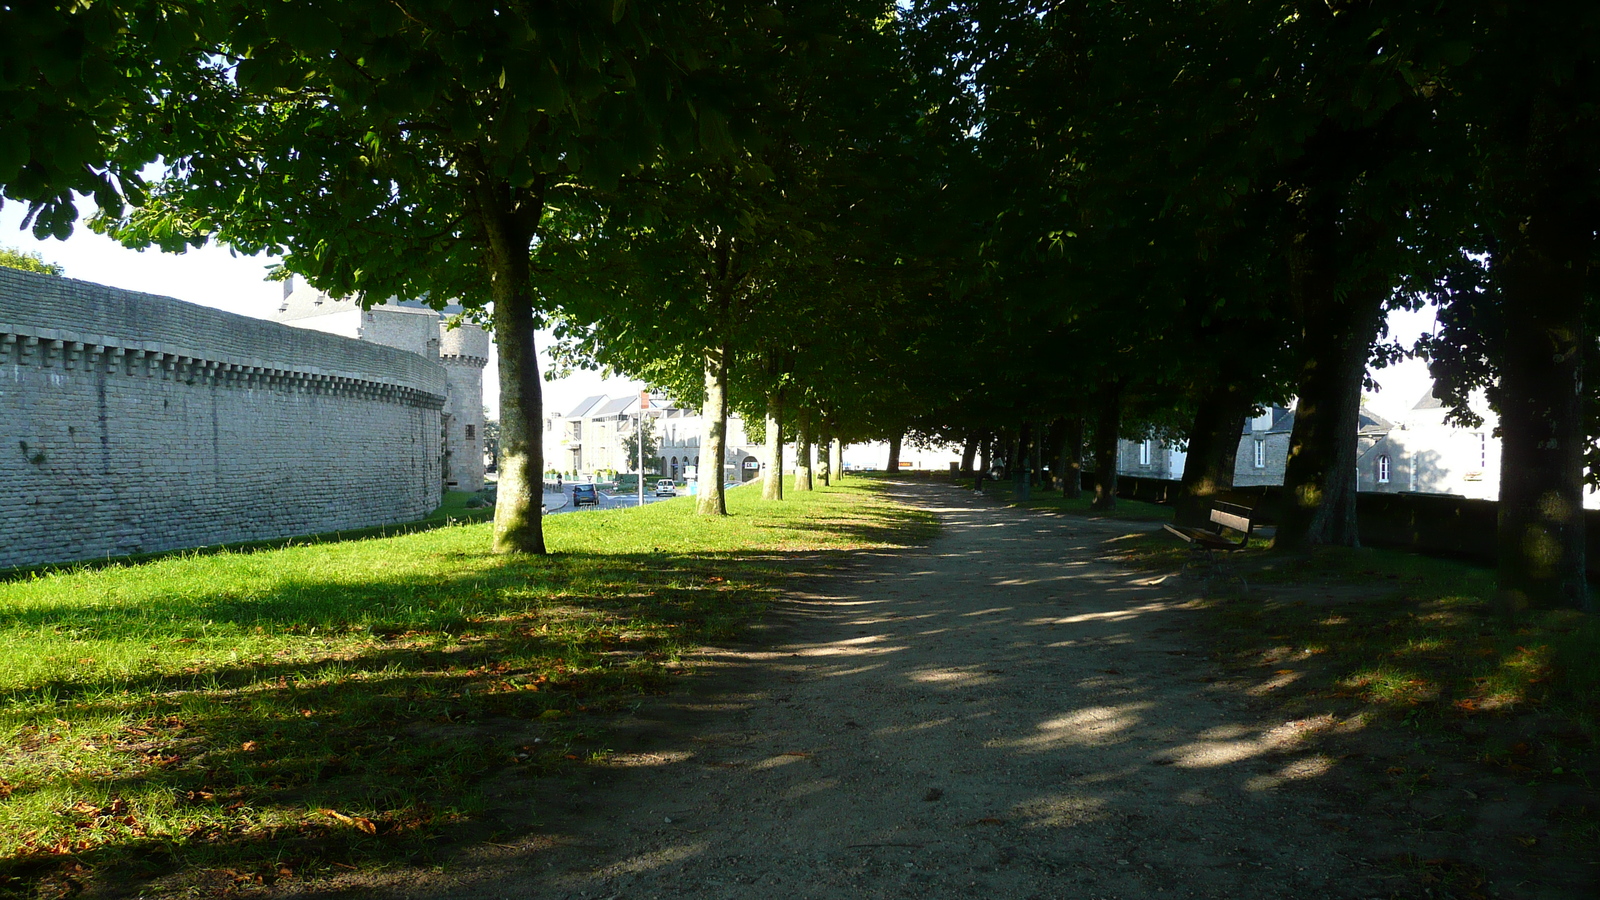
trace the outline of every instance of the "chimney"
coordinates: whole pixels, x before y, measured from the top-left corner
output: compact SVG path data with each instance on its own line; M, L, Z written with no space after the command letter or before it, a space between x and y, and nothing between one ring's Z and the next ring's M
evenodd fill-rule
M283 299L286 300L290 297L294 289L294 279L292 275L283 281Z

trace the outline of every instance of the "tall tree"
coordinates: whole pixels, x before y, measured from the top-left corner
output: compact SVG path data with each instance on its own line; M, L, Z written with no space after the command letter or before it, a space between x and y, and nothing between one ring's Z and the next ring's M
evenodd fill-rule
M491 320L499 350L502 418L500 482L493 545L500 552L544 553L540 516L542 402L534 337L538 322L529 256L552 196L582 185L607 185L662 153L729 145L727 120L713 94L722 70L708 64L745 24L736 6L711 17L693 3L653 6L580 2L509 2L468 7L446 0L235 5L215 34L207 77L196 81L185 100L199 126L167 154L167 178L154 188L149 202L125 219L102 223L126 243L175 249L216 239L246 252L273 252L316 287L372 303L396 296L458 301Z

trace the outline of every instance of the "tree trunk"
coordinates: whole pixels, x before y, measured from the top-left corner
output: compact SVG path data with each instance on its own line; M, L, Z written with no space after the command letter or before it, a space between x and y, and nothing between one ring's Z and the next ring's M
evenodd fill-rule
M1498 522L1498 568L1497 610L1512 619L1525 610L1563 607L1593 610L1586 583L1585 520L1582 504L1585 433L1583 418L1584 294L1591 228L1557 197L1544 196L1527 215L1502 231L1502 246L1510 248L1495 267L1506 311L1505 354L1497 398L1501 416L1502 451Z
M726 515L724 480L727 449L726 430L728 409L726 389L727 385L727 348L725 344L705 351L705 400L702 409L703 433L701 458L703 462L698 475L700 487L696 511L702 515Z
M1339 262L1335 203L1309 205L1303 214L1301 233L1294 235L1288 252L1291 302L1302 326L1298 400L1285 475L1284 499L1273 547L1285 549L1321 545L1359 546L1356 511L1359 412L1362 381L1390 289L1386 279L1374 277L1347 287Z
M1014 447L1011 471L1016 499L1022 503L1031 500L1031 473L1029 463L1032 451L1032 422L1025 420L1020 425Z
M1217 495L1233 487L1237 451L1246 419L1254 401L1234 384L1220 381L1201 397L1188 437L1187 459L1175 503L1175 519L1178 524L1200 527L1208 524L1210 511Z
M817 468L815 477L823 487L830 486L832 475L830 464L829 453L831 438L825 421L819 428L817 446Z
M1035 422L1030 425L1030 451L1028 457L1029 476L1030 484L1039 486L1042 491L1047 489L1044 478L1043 455L1043 448L1045 441L1044 429Z
M842 458L844 447L842 440L835 434L832 438L830 446L830 470L835 480L842 480L844 471Z
M811 428L808 417L801 416L797 425L795 491L810 491L814 490L813 477L813 452Z
M1061 464L1063 497L1070 499L1079 499L1082 495L1082 460L1085 428L1082 415L1074 415L1066 418L1060 458Z
M763 486L763 500L783 500L784 481L783 468L783 398L781 390L774 390L767 395L766 436L768 461Z
M980 471L986 477L993 471L993 435L985 434L980 440Z
M542 207L542 184L537 191L513 191L503 185L481 184L475 194L476 207L488 237L491 290L494 300L493 321L499 361L501 418L500 425L500 461L491 549L497 553L546 554L541 515L543 496L542 390L538 367L529 249Z
M1116 505L1118 446L1123 385L1120 378L1112 378L1104 383L1100 390L1094 436L1094 496L1089 507L1094 510L1112 510Z
M887 470L890 473L895 473L899 471L900 465L900 459L903 440L903 433L897 432L889 439L889 452Z
M978 442L977 438L969 436L964 443L961 461L961 475L969 477L973 474Z
M1063 453L1066 424L1064 418L1057 417L1044 429L1039 444L1039 470L1040 482L1039 486L1041 491L1054 491L1061 488L1062 469L1060 463ZM1044 474L1044 467L1047 462L1049 466L1050 475L1047 479Z

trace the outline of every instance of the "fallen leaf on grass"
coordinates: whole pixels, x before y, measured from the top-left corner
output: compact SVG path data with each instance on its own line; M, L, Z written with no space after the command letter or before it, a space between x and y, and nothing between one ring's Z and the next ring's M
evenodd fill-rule
M244 752L255 752L258 748L258 743L255 741L247 741L242 744L240 749Z
M321 811L326 815L342 823L356 828L361 831L370 835L377 835L377 826L371 820L364 817L353 817L343 814L331 809L325 809Z

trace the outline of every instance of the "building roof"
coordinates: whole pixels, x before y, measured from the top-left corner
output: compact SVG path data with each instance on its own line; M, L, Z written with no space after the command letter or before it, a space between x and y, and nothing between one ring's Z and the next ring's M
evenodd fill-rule
M637 407L637 397L622 397L612 399L604 405L593 410L586 415L592 418L603 418L617 416L631 411Z
M1386 434L1394 429L1394 423L1372 412L1363 405L1359 411L1359 422L1358 433L1370 435L1375 434Z
M1359 411L1358 433L1364 435L1376 435L1385 434L1393 430L1394 426L1392 422L1372 412L1363 404ZM1292 433L1294 426L1295 415L1294 411L1288 411L1280 418L1267 433Z
M579 404L566 414L565 418L579 418L588 415L592 408L606 400L607 395L602 394L588 397L579 402Z
M358 299L354 297L334 298L325 292L319 291L291 276L283 282L283 301L274 318L280 321L324 316L361 308ZM440 309L434 309L427 301L427 294L419 299L403 299L389 298L374 306L379 307L385 306L432 311L441 317L453 316L463 312L464 308L458 304L448 304Z
M1414 410L1428 410L1443 409L1445 405L1441 399L1436 396L1436 384L1411 408Z

